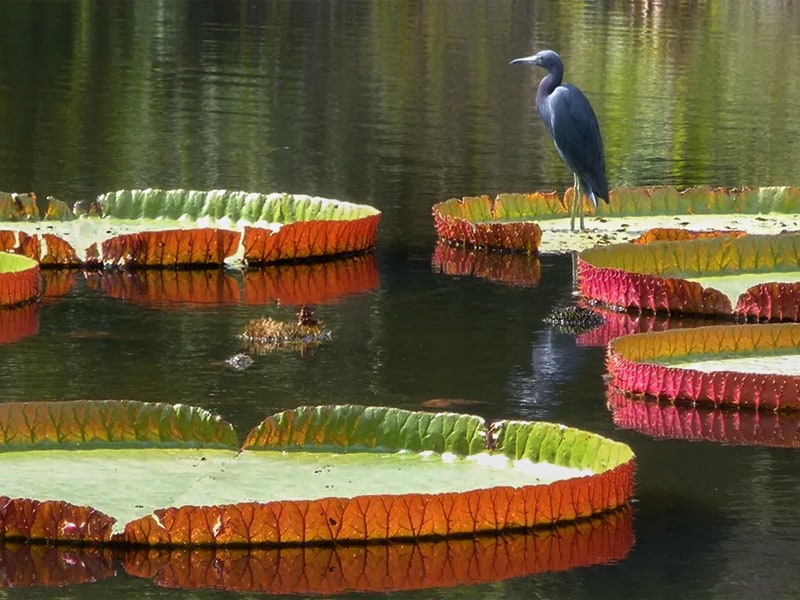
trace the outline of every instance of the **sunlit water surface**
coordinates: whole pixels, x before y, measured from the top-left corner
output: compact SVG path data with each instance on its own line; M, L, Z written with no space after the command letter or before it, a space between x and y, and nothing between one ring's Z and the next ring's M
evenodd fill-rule
M563 189L572 182L531 108L539 71L506 63L547 46L562 53L568 79L582 87L593 103L605 136L610 185L774 185L800 182L800 70L800 15L794 2L627 2L421 1L365 2L163 0L103 2L41 0L0 2L0 189L50 194L70 201L121 188L149 187L299 192L372 204L383 210L373 284L314 308L333 336L311 352L256 356L253 368L239 374L221 362L242 349L236 333L253 317L292 318L296 305L235 302L188 305L114 297L81 277L64 297L46 299L40 310L38 333L0 347L0 400L116 398L187 403L204 407L233 422L241 437L267 414L297 405L354 402L418 409L431 398L469 400L461 409L490 418L547 419L583 428L629 443L638 456L634 546L620 563L522 577L504 582L388 595L393 598L644 597L778 597L793 593L800 545L796 450L654 440L644 434L616 428L605 403L603 351L551 330L541 321L551 307L572 300L572 258L542 256L539 285L524 288L473 276L451 276L432 268L431 204L454 196L505 191ZM231 597L222 591L181 592L159 588L148 581L121 576L89 586L0 590L8 598Z

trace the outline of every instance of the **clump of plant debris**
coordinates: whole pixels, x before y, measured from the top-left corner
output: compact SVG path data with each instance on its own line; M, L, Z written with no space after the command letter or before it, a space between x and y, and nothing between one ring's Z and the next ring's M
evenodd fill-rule
M243 371L251 367L254 363L253 359L248 355L244 353L237 353L226 360L225 363L232 369L236 371Z
M317 319L312 310L304 306L298 312L296 321L292 322L278 320L270 318L261 318L252 320L245 325L240 337L252 352L261 354L281 349L295 350L299 349L302 353L310 347L318 345L320 341L330 338L330 332L326 330L321 320Z
M574 305L555 307L543 320L559 332L575 335L589 331L598 327L605 323L604 317L599 313L591 309Z

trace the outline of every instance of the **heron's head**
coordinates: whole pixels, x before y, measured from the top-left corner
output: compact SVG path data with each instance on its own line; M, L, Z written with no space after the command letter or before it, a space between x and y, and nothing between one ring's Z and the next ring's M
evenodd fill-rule
M549 71L557 67L561 67L562 63L560 58L557 53L551 50L543 50L534 55L515 59L510 62L510 64L519 64L523 63L528 64L532 64L543 68Z

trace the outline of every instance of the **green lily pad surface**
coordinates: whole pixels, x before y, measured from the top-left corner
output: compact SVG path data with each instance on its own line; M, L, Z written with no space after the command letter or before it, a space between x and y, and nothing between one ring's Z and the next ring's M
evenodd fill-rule
M107 541L154 545L290 544L430 537L520 528L565 521L610 510L628 503L632 490L633 454L627 446L578 430L547 423L498 422L489 429L479 417L442 413L421 413L378 407L306 407L271 416L251 432L241 450L232 445L231 427L201 409L155 404L103 402L44 402L0 405L0 471L7 475L0 487L0 537L29 539Z

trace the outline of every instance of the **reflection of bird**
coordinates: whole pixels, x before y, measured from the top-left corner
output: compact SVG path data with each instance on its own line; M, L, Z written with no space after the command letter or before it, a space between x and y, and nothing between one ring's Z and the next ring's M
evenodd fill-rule
M530 63L545 69L549 72L541 81L538 87L536 99L537 112L553 138L558 153L574 175L575 191L570 209L571 219L571 230L575 230L575 211L580 213L580 229L584 230L582 192L597 206L598 197L608 202L608 186L605 171L605 162L602 138L596 116L586 96L576 87L569 84L562 84L563 64L559 56L551 50L544 50L532 56L515 59L511 63Z

